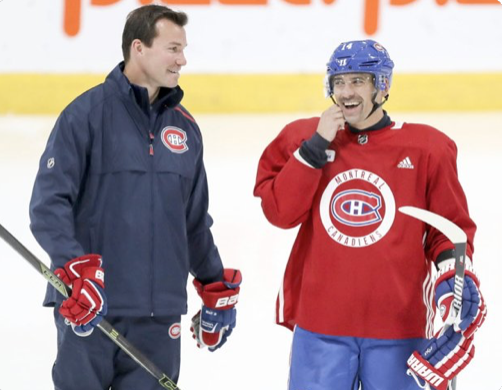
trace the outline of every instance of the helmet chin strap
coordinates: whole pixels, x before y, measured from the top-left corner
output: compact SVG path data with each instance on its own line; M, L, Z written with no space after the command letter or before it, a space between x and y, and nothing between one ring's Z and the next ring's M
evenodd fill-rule
M373 113L381 107L382 107L384 103L386 103L389 97L389 94L385 95L384 100L380 103L376 103L375 99L377 94L377 93L376 89L372 97L373 107L371 111L367 116L365 119L365 120L370 117Z

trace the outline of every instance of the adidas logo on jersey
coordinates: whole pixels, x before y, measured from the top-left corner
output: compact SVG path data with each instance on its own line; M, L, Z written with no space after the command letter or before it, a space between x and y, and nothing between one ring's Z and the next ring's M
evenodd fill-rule
M398 168L409 169L414 169L414 167L409 157L407 157L401 161L397 166Z

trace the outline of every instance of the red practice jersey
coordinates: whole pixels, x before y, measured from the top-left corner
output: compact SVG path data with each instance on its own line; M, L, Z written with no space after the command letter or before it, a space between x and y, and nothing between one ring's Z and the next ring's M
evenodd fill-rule
M254 193L261 198L263 211L271 223L282 228L301 226L290 256L277 302L277 322L291 329L297 324L305 329L322 334L368 338L395 339L432 336L434 315L431 263L441 252L453 248L453 244L436 229L397 211L400 206L414 206L432 211L452 221L465 231L468 237L467 254L472 260L473 242L476 226L469 216L465 195L458 180L456 163L457 151L455 143L443 133L427 125L394 123L380 130L352 133L348 128L339 132L328 149L328 163L321 169L314 169L299 156L298 150L303 141L310 139L316 130L320 118L309 118L290 123L266 149L260 160Z

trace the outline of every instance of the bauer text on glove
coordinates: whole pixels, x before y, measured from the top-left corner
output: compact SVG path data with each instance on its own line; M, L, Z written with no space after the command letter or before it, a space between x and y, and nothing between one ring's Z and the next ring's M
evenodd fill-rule
M203 302L202 308L192 319L192 324L191 328L193 335L197 342L199 347L208 347L209 351L214 351L223 345L232 332L236 324L236 310L235 306L238 300L242 276L239 270L229 269L224 269L223 281L216 282L204 285L195 278L194 285Z

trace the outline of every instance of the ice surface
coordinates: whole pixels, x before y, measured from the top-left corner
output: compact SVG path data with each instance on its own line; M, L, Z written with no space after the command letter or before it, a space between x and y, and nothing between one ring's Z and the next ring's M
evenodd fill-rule
M210 189L210 211L215 221L213 231L217 245L227 267L241 268L244 277L241 298L238 308L238 325L226 346L215 353L198 350L189 333L189 315L183 318L181 379L179 385L182 389L279 390L287 388L288 364L290 349L291 333L273 322L276 295L296 230L286 231L272 227L263 217L259 201L252 194L258 160L263 150L287 122L307 115L289 114L285 115L257 115L197 116L205 140L205 157ZM461 181L468 197L471 213L478 226L476 242L475 263L482 280L482 287L489 309L487 321L476 337L477 354L469 368L459 377L458 390L499 390L502 385L502 379L497 371L500 366L502 308L502 253L498 244L502 236L502 208L498 204L502 190L501 172L502 164L502 113L456 114L411 114L399 113L391 116L394 120L427 123L445 132L455 140L459 148L458 162ZM50 374L56 351L55 330L50 309L41 308L45 287L44 279L4 243L0 241L0 263L3 267L0 289L0 390L53 390ZM3 116L0 121L0 222L23 242L27 247L48 264L48 258L29 232L28 204L39 160L55 118ZM189 285L189 314L198 310L199 300Z

